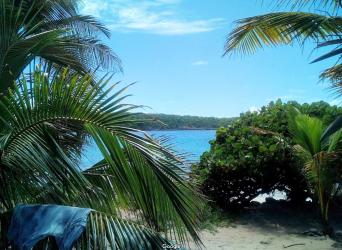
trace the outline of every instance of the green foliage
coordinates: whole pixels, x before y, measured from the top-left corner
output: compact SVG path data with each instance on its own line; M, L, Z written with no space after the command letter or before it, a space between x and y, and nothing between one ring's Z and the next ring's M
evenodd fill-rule
M322 141L326 141L329 136L336 132L340 129L342 128L342 116L338 116L329 126L325 131L322 136L321 139Z
M337 114L342 113L342 109L323 102L318 102L310 104L300 104L295 102L283 103L279 100L261 108L259 112L248 112L241 114L240 118L227 127L218 129L216 133L216 139L211 142L211 150L203 154L199 164L193 166L193 171L204 193L210 197L219 206L226 209L248 205L251 200L260 194L272 192L276 189L286 192L290 199L297 202L302 202L311 194L300 168L302 161L293 151L293 144L288 123L287 110L293 106L302 111L316 117L322 117L327 124L333 121Z
M0 213L10 212L17 203L49 203L92 208L96 210L91 220L91 229L84 244L90 249L108 249L96 246L107 244L110 248L125 249L130 248L134 249L140 245L148 246L152 249L164 242L158 233L163 232L166 237L184 243L190 235L195 241L199 242L197 231L202 202L186 179L186 175L181 169L183 164L180 158L162 144L140 131L129 127L135 119L130 111L134 110L137 106L121 104L125 96L120 96L125 89L117 90L117 84L109 86L109 79L104 78L94 85L92 77L88 75L71 74L66 69L52 77L37 69L34 74L20 79L18 85L0 98ZM94 139L103 156L103 160L83 171L78 166L79 146L78 137L80 133ZM122 214L131 213L135 215L136 220L128 220ZM0 220L0 236L5 232Z
M294 148L297 152L305 161L302 168L313 191L315 197L318 201L323 222L323 232L332 236L333 231L329 224L328 219L329 205L331 200L336 193L337 189L335 184L341 181L340 172L341 164L338 160L340 157L340 144L342 131L340 130L329 136L325 142L321 140L323 134L326 134L325 129L321 120L299 113L292 112L289 118L289 126L293 139L296 144Z
M216 232L218 227L233 227L235 221L238 216L238 213L227 212L217 207L214 207L207 204L203 210L203 219L200 226L202 230L207 230L211 232Z
M291 8L291 11L274 12L256 16L241 19L236 22L236 26L230 33L226 42L224 50L224 54L239 52L250 54L265 46L290 45L296 43L303 45L306 41L311 40L318 44L316 48L324 48L329 49L329 51L311 62L318 62L330 58L336 58L336 64L331 67L324 70L320 75L321 79L328 79L332 83L332 87L336 89L339 95L341 94L342 82L342 74L340 60L342 52L341 45L342 41L341 37L342 31L342 20L339 12L340 12L342 5L340 0L320 0L316 1L298 0L279 0L274 1L278 7L284 6ZM312 12L302 12L305 11L312 10Z
M183 116L178 115L156 114L149 114L139 113L134 116L141 121L144 121L138 124L134 124L133 126L140 129L145 130L161 130L165 129L169 130L174 129L215 129L220 127L229 125L232 121L237 118L220 118L210 117L188 116L189 115Z
M98 40L97 36L110 36L109 30L102 24L93 17L86 15L79 15L78 10L79 0L72 1L60 0L48 1L50 0L0 0L0 7L0 92L6 91L27 67L29 65L44 64L48 63L52 73L61 67L68 67L74 71L84 74L91 72L100 67L113 70L115 65L120 68L120 61L110 48Z

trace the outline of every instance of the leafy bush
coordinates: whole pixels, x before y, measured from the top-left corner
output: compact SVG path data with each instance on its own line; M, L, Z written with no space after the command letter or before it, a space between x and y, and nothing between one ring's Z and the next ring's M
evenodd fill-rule
M295 102L291 102L284 104L279 99L276 103L272 102L267 106L262 107L259 112L248 112L241 114L240 118L227 127L218 129L216 133L216 139L211 142L211 148L209 152L205 152L201 157L200 163L193 166L193 173L200 185L203 192L219 206L225 209L237 208L248 205L250 201L260 194L272 192L278 190L286 192L288 198L296 203L305 201L306 198L311 196L304 177L300 170L300 160L293 152L292 147L293 143L288 130L287 108L290 104L311 115L324 117L324 121L328 123L332 121L338 113L341 113L341 109L323 102L301 105Z

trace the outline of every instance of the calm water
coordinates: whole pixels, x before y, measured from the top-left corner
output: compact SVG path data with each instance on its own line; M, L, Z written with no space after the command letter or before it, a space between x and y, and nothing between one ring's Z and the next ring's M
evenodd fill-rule
M176 131L151 131L149 132L152 136L159 137L163 136L168 138L170 142L178 152L185 153L189 154L188 159L192 161L198 161L201 154L210 148L209 141L215 139L215 130L178 130ZM88 167L103 159L100 152L97 148L93 142L85 148L85 149L83 158L81 162L81 167L84 168Z
M179 152L186 153L190 153L188 159L192 161L198 161L202 153L210 148L209 141L215 139L215 130L179 130L175 131L151 131L149 132L152 136L159 137L163 136L168 138L173 145L175 149ZM100 152L97 148L94 143L92 143L86 147L84 152L84 156L81 162L81 167L86 168L90 166L103 159ZM264 202L266 197L272 197L276 199L285 199L286 195L282 192L276 191L273 193L260 195L253 200L260 202Z

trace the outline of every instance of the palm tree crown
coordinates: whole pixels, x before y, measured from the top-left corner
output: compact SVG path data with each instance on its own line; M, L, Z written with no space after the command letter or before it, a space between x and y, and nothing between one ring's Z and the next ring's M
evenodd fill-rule
M339 161L336 160L340 157L340 144L342 136L342 129L332 134L328 137L323 137L327 130L324 127L322 121L316 118L306 115L298 113L293 109L289 114L289 128L294 140L296 144L295 149L298 154L303 158L304 162L303 171L307 178L319 205L322 218L324 233L332 235L333 231L329 224L329 220L328 214L330 202L332 198L336 193L337 189L335 184L340 182L341 167Z
M109 78L104 78L94 85L90 75L71 74L66 70L59 72L52 77L38 70L27 77L19 78L18 85L0 99L1 110L0 117L0 214L9 211L18 203L46 203L61 204L91 208L96 210L91 218L95 224L89 229L92 236L100 234L94 244L107 244L111 247L129 244L133 246L144 244L151 246L142 248L154 249L154 240L158 246L165 241L154 232L163 232L167 238L185 242L189 234L195 241L199 241L197 232L201 206L201 200L187 181L185 173L181 170L182 160L159 142L140 131L130 128L134 120L131 112L136 106L121 104L125 96L120 96L123 90L115 91L117 84L108 87ZM78 166L79 152L77 141L80 134L85 134L87 138L93 138L104 159L82 171ZM139 220L125 221L128 212L134 214L147 229L142 229ZM124 247L118 249L128 249Z
M109 32L104 26L91 16L83 15L78 14L77 7L80 1L76 0L1 0L0 3L0 75L0 92L6 91L32 61L50 63L50 68L55 70L63 66L68 66L74 71L84 74L99 67L109 68L113 69L114 66L120 70L120 61L110 48L99 41L96 37L98 35L110 36Z

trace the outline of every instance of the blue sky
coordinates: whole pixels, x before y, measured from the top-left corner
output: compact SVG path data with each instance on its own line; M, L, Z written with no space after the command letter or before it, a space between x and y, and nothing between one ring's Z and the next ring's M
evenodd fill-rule
M143 0L139 1L123 0L85 0L82 13L94 15L109 27L112 33L112 37L106 41L118 55L123 63L124 73L115 75L114 81L121 81L125 84L138 82L128 90L134 96L129 99L130 103L145 105L151 107L144 112L190 115L226 117L236 116L240 113L249 110L253 110L266 104L270 101L280 98L284 101L295 100L302 102L311 102L319 100L324 100L334 104L338 103L327 88L328 84L318 83L318 74L333 62L309 64L309 60L322 53L312 52L313 44L309 44L303 49L298 46L289 47L267 48L249 56L232 56L222 58L223 48L226 37L229 32L234 27L233 23L236 19L267 13L273 9L267 4L270 0L215 0L211 1L199 0Z

